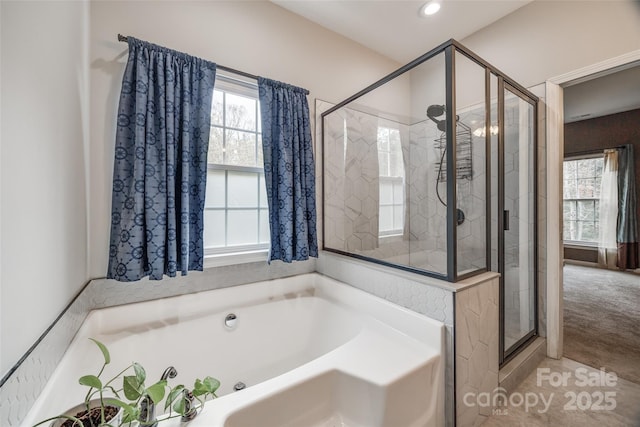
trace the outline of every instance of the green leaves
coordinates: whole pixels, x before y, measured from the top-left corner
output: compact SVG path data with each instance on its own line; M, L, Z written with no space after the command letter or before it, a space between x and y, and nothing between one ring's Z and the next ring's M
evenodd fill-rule
M167 396L165 403L164 409L165 411L170 408L173 402L179 397L181 397L184 389L184 385L179 385L171 389ZM174 409L175 411L175 406Z
M133 367L135 374L135 375L139 384L144 384L144 382L146 378L146 373L144 369L141 365L136 362L133 363Z
M177 400L174 404L173 406L173 410L177 413L181 415L184 415L186 410L186 403L183 394L180 394L179 398Z
M192 392L195 397L200 396L208 394L214 394L216 390L220 387L220 383L218 379L208 376L203 380L197 379L195 382L193 391Z
M106 366L111 363L111 356L106 346L96 339L88 338L100 349L104 362L97 375L85 375L79 378L78 383L89 388L85 400L85 405L98 394L103 406L115 406L123 409L122 419L112 419L106 422L103 415L101 426L106 427L119 427L137 422L141 414L140 401L147 396L156 405L160 405L164 399L164 412L170 410L180 415L192 409L198 410L209 396L216 397L215 392L220 388L220 383L217 379L208 376L203 379L195 379L193 391L189 392L182 384L172 387L168 386L167 380L161 380L147 387L145 383L147 376L145 369L138 363L134 362L120 371L110 379L100 379ZM70 418L63 415L43 421L39 425L57 418ZM122 389L115 386L122 377ZM194 400L194 396L198 402L197 405ZM117 423L117 426L111 424L111 422Z
M137 406L129 404L117 399L109 399L109 404L122 408L124 412L122 420L122 424L129 423L135 421L139 418L140 412L139 408Z
M98 346L102 353L104 358L104 365L109 364L111 360L109 351L108 350L106 346L102 343L92 338L88 338L92 341Z
M149 396L155 404L159 404L164 397L165 393L165 389L167 386L167 380L162 380L158 382L147 388L146 387L145 393L149 395Z
M125 376L123 379L123 390L126 398L132 401L139 399L143 395L148 395L155 404L160 403L164 397L167 384L167 380L161 380L154 384L146 388L144 384L144 375L140 376L140 372L144 373L144 370L140 371L136 371L136 376ZM134 371L135 369L135 363L134 365Z
M125 376L123 379L123 390L126 398L132 401L137 400L142 394L144 390L142 384L138 381L136 376Z
M100 379L96 376L94 375L84 375L86 376L82 376L79 380L79 384L86 386L88 386L93 388L100 389L102 388L102 383Z

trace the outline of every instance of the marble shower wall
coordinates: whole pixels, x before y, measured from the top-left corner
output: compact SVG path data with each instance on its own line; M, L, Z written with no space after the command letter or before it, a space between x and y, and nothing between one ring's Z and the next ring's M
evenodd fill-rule
M444 135L431 120L425 120L410 125L394 122L394 126L400 131L405 173L405 221L404 234L390 237L378 236L379 184L377 141L377 127L387 126L388 121L378 116L344 107L326 116L324 123L324 199L325 247L446 275L447 262L446 181L438 182L439 165L444 153L437 142ZM473 166L469 177L458 179L457 192L458 207L465 212L465 222L458 227L458 264L460 272L486 267L486 210L485 139L470 134ZM484 113L471 112L460 115L460 122L475 120Z
M388 126L389 121L351 108L342 108L325 117L324 126L324 242L326 247L395 263L408 264L409 246L404 236L379 237L379 192L378 131L379 126ZM407 126L394 121L393 125L399 130L405 161L408 156L408 135ZM405 207L408 195L405 190Z
M377 140L378 122L377 117L350 109L343 108L328 116L324 124L325 140L325 243L329 247L355 253L370 253L378 248L379 177Z
M408 186L409 199L408 203L410 215L409 227L410 245L410 266L447 275L446 208L437 198L437 190L442 198L446 203L446 183L438 183L438 162L442 155L435 145L435 140L441 136L442 132L438 130L433 122L427 120L410 125L409 132L410 138Z
M534 201L533 161L536 154L531 137L537 124L533 120L533 110L529 104L512 95L505 100L505 141L504 154L505 186L504 209L509 211L509 229L505 231L504 248L505 271L504 284L505 347L508 348L535 327L534 293L535 271L534 265L535 243L533 232L535 225L535 215L532 209Z
M486 142L484 136L477 136L474 132L478 129L484 127L485 115L485 109L484 105L465 111L458 111L459 122L469 127L471 142L471 171L470 178L458 178L457 183L457 207L465 213L465 221L457 227L458 251L458 274L479 269L487 268L487 237L487 198L489 194L486 184Z

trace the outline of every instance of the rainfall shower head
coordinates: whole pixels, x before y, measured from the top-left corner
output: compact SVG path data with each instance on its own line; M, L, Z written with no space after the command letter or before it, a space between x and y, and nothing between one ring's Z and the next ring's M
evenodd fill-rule
M427 116L433 120L435 118L433 117L438 117L445 113L445 107L442 105L430 105L427 109Z

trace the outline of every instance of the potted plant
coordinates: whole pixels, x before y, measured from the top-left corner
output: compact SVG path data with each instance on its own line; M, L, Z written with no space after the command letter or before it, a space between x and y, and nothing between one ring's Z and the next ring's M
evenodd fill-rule
M111 361L110 353L104 344L90 337L100 350L104 360L101 368L97 375L85 375L79 378L78 383L89 388L83 403L59 415L44 420L34 425L34 427L50 422L52 427L115 427L136 425L148 410L147 405L160 406L164 399L164 410L169 412L167 416L157 421L178 417L185 419L195 416L195 411L200 410L208 397L218 397L215 393L221 384L217 379L210 377L195 380L193 389L189 391L182 385L170 387L165 378L149 386L145 384L146 370L135 361L106 382L100 378L106 367ZM197 400L197 404L193 404L192 399ZM174 369L170 378L175 376Z

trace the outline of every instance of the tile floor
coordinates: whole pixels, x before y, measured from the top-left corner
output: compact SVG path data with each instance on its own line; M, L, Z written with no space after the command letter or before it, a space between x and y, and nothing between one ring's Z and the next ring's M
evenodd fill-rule
M599 370L565 358L557 360L547 358L508 397L507 405L500 406L481 426L486 427L498 426L513 427L519 426L526 427L548 426L567 427L640 427L640 385L623 379L608 377ZM474 403L474 399L470 398L469 402Z

